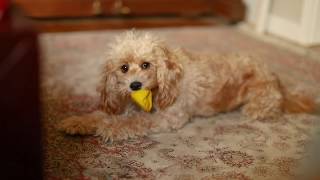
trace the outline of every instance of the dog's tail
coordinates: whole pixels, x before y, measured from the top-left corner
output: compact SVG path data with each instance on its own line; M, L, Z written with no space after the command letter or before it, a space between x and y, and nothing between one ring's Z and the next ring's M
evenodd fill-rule
M301 94L303 93L297 94L290 93L286 88L282 87L281 87L284 100L282 106L283 112L288 113L310 113L315 112L316 108L316 103L313 97L305 95Z

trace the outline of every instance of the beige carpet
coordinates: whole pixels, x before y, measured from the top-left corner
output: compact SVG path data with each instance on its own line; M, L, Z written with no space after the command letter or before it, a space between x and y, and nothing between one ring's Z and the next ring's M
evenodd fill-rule
M254 121L247 119L238 112L227 113L206 119L197 119L177 132L158 134L149 137L117 143L112 145L102 143L99 138L93 137L67 136L57 131L54 126L62 119L71 115L87 113L97 109L98 98L95 87L99 79L99 69L103 64L110 40L121 31L100 31L95 32L60 33L43 34L41 38L43 57L42 68L43 110L45 157L44 167L46 179L179 179L183 180L192 179L236 179L240 180L255 179L292 179L296 177L303 177L298 168L302 159L308 155L306 151L312 137L320 127L320 118L313 115L287 115L277 121ZM171 46L182 46L189 50L201 53L232 53L237 52L261 56L275 72L279 74L286 84L296 90L309 92L315 95L320 94L320 64L315 61L256 40L230 27L207 27L205 28L182 28L156 29L150 30L166 39Z

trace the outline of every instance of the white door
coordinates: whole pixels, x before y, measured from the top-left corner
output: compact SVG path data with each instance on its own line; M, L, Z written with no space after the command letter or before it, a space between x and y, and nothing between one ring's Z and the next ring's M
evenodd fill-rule
M260 32L265 33L265 32L279 36L298 43L300 44L309 46L312 45L320 44L320 0L262 0L261 8L259 16L260 17L257 26L257 30Z

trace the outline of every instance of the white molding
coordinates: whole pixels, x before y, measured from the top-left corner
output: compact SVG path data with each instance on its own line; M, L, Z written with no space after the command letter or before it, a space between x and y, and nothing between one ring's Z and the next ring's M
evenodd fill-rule
M261 0L260 5L261 6L260 13L258 16L257 21L256 27L256 31L260 33L265 33L266 28L268 19L268 17L270 10L271 0Z
M316 43L320 44L320 0L318 0L316 4L317 9L315 13L315 28L313 33L314 33Z
M304 5L302 13L301 22L301 30L300 34L301 34L300 38L300 42L305 45L311 44L314 38L315 24L315 19L317 7L315 6L318 0L304 0Z

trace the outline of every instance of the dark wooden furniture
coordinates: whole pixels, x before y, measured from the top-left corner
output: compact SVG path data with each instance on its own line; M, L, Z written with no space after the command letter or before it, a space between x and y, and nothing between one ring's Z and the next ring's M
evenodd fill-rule
M210 25L222 22L222 20L226 23L234 23L242 20L245 15L245 6L241 0L75 0L13 0L15 6L22 10L23 14L37 20L39 26L41 30L59 29L68 30L68 28L75 30L79 28L91 29L109 28L146 27L151 27L181 25Z
M7 15L4 19L0 18L0 86L0 131L1 143L0 154L1 164L0 162L1 179L42 179L42 171L41 167L42 161L40 117L39 88L39 72L37 38L37 34L29 29L16 29L12 28L10 19Z
M193 16L207 14L215 14L229 19L235 21L243 19L244 15L244 6L241 0L76 0L78 1L70 0L15 0L16 4L22 8L28 16L40 18L61 17L87 17L99 15L110 16L128 15L133 16L148 16L171 15Z

